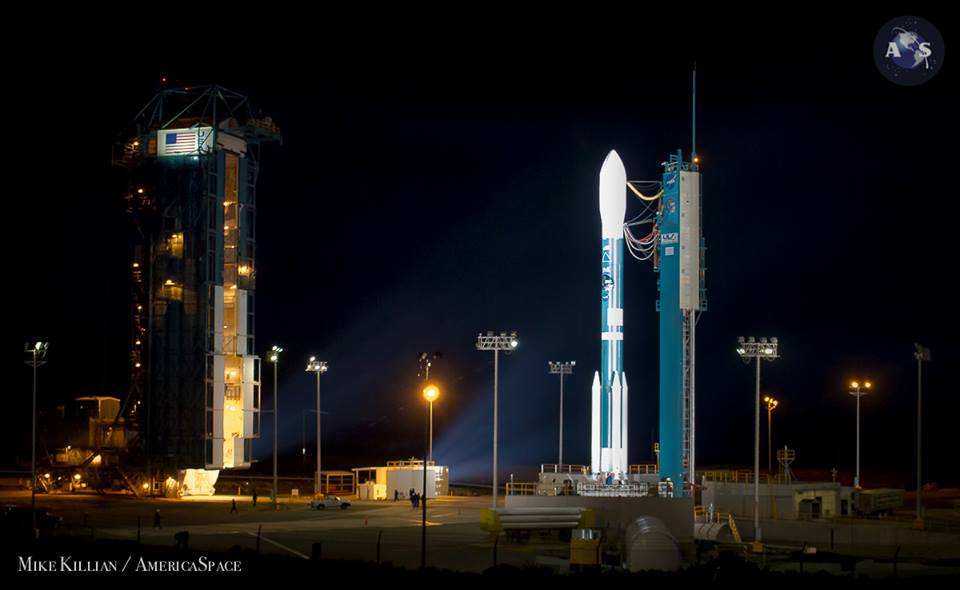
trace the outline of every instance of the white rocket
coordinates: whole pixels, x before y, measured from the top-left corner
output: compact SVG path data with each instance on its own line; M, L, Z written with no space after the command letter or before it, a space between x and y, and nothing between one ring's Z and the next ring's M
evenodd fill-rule
M599 183L599 208L602 226L601 269L602 288L601 293L601 358L600 371L595 373L592 389L592 406L591 465L593 472L627 473L628 425L627 421L628 387L623 368L623 248L624 244L623 229L626 210L626 173L622 162L616 151L610 151L602 164Z

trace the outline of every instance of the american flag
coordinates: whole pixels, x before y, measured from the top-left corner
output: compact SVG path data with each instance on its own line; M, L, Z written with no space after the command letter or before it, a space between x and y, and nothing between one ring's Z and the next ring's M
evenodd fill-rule
M162 155L179 155L196 153L198 148L198 132L195 128L191 130L187 130L167 131L163 139L162 146Z

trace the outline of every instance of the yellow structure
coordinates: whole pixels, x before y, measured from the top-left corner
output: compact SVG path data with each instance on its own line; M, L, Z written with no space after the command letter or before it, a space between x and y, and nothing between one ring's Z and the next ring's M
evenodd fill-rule
M513 530L592 529L596 524L596 513L590 509L563 507L559 507L553 510L538 508L521 508L517 509L501 508L489 508L481 510L480 519L480 529L496 534L508 529Z
M575 529L571 535L570 546L570 564L571 568L584 567L591 567L599 565L600 545L600 531L597 529L586 528L582 529Z

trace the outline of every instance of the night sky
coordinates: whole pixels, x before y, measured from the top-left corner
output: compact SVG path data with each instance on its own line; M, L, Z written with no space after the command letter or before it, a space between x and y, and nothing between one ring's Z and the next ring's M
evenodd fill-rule
M876 386L862 406L862 465L889 483L914 485L916 414L915 340L932 349L933 362L924 367L925 481L955 484L957 321L955 288L957 85L953 55L932 81L917 87L897 87L878 74L871 52L876 31L899 11L845 17L698 16L686 32L660 17L551 28L503 24L416 31L365 25L357 35L332 35L332 22L311 34L246 39L230 51L163 51L149 42L124 49L81 43L78 32L55 35L60 57L16 65L8 75L20 83L5 125L25 149L6 144L8 286L4 373L16 375L5 399L10 418L0 469L29 454L30 373L21 361L24 340L50 340L49 364L40 370L41 407L82 394L126 394L128 251L121 193L110 165L110 144L167 75L174 84L217 83L244 94L283 131L283 145L266 147L258 192L257 349L283 345L280 373L281 444L286 453L299 454L302 410L313 406L313 377L302 370L310 354L330 362L323 379L325 467L344 469L422 454L423 406L418 391L416 353L443 351L433 371L444 393L435 407L435 457L451 467L452 481L490 481L493 358L473 348L479 331L517 330L521 347L500 361L501 473L529 477L540 463L557 461L558 379L547 372L547 361L577 360L576 373L565 382L566 461L588 462L590 382L599 362L599 255L598 172L608 150L618 150L632 179L658 179L668 153L690 149L690 69L698 66L697 148L702 160L708 306L697 329L698 465L752 465L754 372L734 352L737 335L778 336L782 358L763 367L762 390L782 400L774 415L774 443L797 449L797 467L853 471L855 400L846 393L848 380L868 377ZM658 328L656 279L650 264L627 258L625 273L625 366L630 384L630 463L652 462L658 417ZM956 21L926 10L951 47ZM265 415L263 438L254 444L257 459L268 460L272 433ZM264 384L264 406L271 407L271 386ZM642 208L631 196L628 217Z

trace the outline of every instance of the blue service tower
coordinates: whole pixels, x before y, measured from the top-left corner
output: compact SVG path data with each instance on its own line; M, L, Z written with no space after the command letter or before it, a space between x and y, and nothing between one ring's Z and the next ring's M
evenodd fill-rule
M658 265L660 296L657 307L660 317L660 410L659 419L660 441L660 479L672 481L674 495L686 495L687 485L694 483L695 447L695 330L699 313L706 309L703 262L705 249L701 235L701 176L696 155L692 156L692 162L685 162L679 150L664 163L661 203L657 216L659 235Z

